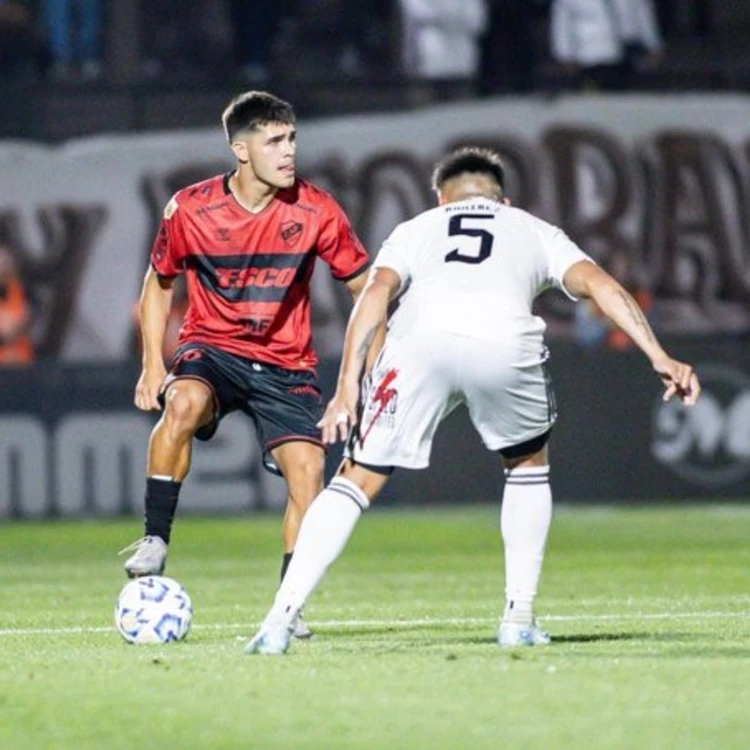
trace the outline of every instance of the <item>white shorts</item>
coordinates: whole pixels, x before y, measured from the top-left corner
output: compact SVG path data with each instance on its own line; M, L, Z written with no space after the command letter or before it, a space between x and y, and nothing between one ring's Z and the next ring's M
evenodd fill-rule
M395 466L418 469L428 466L433 439L439 423L459 405L465 402L473 424L487 449L496 451L526 442L547 432L556 420L556 408L549 378L544 363L547 357L546 348L535 345L536 352L523 354L517 343L510 345L437 332L424 333L386 342L363 393L360 419L348 442L345 455L360 463L378 466Z

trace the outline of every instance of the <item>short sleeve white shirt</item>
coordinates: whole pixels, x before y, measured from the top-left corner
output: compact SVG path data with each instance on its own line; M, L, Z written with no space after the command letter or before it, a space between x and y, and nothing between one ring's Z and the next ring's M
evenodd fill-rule
M397 226L383 244L373 264L374 268L387 267L397 272L402 281L402 293L388 328L393 335L422 330L442 330L471 337L498 341L513 336L541 336L545 328L543 321L532 313L533 300L548 287L556 287L572 298L563 283L565 272L576 262L591 259L560 229L522 210L485 198L472 198L431 209Z

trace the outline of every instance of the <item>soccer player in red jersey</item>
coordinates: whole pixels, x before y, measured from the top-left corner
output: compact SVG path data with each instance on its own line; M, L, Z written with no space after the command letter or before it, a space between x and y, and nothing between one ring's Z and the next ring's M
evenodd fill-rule
M251 91L234 98L223 113L222 124L238 165L235 170L182 189L167 203L145 277L140 302L143 369L135 390L135 405L142 410L163 410L149 442L145 507L145 537L127 549L135 551L124 565L129 577L161 573L164 569L180 487L190 468L192 439L208 440L225 414L240 409L254 421L263 450L264 467L286 479L289 499L283 523L284 556L282 578L291 558L301 520L310 503L323 487L324 449L317 423L324 413L315 374L317 359L311 340L310 282L317 257L328 263L335 278L345 282L355 299L364 285L369 258L339 204L326 192L296 176L296 118L291 105L266 92ZM188 306L176 354L168 373L163 360L164 333L172 299L174 279L184 272L187 284Z

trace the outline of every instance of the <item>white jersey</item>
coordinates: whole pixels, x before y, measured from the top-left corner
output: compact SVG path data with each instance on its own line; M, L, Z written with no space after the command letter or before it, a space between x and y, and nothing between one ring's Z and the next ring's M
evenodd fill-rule
M439 206L397 226L384 243L372 266L395 269L401 279L403 293L389 321L389 335L394 338L423 331L439 331L501 343L524 341L532 346L531 351L540 351L545 322L531 313L533 300L545 289L555 287L572 297L564 288L563 277L568 268L576 262L591 259L558 228L522 210L490 199L478 197Z

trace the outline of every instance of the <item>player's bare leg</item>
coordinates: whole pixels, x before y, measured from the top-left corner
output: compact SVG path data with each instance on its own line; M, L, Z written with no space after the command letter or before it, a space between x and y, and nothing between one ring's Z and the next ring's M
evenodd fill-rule
M168 388L165 395L165 407L161 418L152 432L149 444L145 501L145 532L143 538L124 550L135 552L126 562L124 567L128 576L132 577L162 573L165 567L173 520L179 498L181 483L189 471L193 438L197 430L212 419L213 399L211 389L200 380L180 379L173 382Z
M504 614L498 633L498 642L502 647L544 645L550 642L550 636L538 627L534 618L533 605L539 582L552 513L552 499L549 481L549 463L548 450L546 446L530 454L510 459L504 458L506 480L501 517L501 528L505 550L506 590L506 602Z
M285 552L293 552L302 519L310 505L323 488L323 481L325 454L322 447L309 441L292 441L280 445L271 452L283 475L288 488L288 500L282 526L282 530Z
M247 645L245 653L283 654L288 648L295 617L330 567L343 551L361 516L388 481L388 474L370 469L345 459L338 474L315 499L305 516L301 525L294 556L275 598L274 603L257 634Z
M287 483L288 497L282 525L284 552L280 575L282 582L291 562L302 519L313 500L323 490L323 481L325 453L321 447L308 441L293 441L280 445L272 451L273 458L277 463ZM310 638L313 634L300 614L296 620L294 626L294 635L299 638Z

